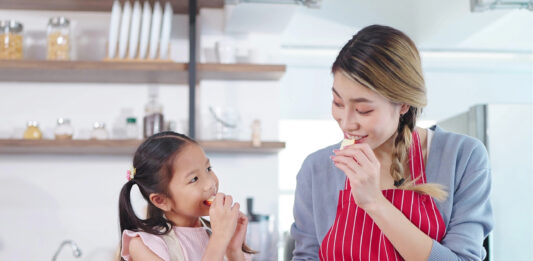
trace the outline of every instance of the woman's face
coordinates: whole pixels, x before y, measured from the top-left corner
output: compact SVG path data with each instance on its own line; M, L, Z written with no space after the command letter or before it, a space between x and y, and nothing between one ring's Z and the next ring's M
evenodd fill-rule
M337 121L344 134L344 138L353 139L369 144L372 149L376 149L391 139L396 132L398 127L400 114L404 113L410 108L406 105L394 104L379 94L365 87L359 83L347 77L339 71L334 73L332 112L333 118Z
M210 207L205 204L204 201L217 194L219 184L218 179L212 169L209 161L201 147L195 144L189 144L181 150L179 154L174 160L173 168L174 170L173 176L170 181L169 188L170 197L172 204L172 210L173 214L178 216L182 219L197 220L198 217L208 215Z

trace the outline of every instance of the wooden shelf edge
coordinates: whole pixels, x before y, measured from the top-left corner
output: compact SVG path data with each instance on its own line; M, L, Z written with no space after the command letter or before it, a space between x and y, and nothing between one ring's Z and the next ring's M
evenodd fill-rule
M142 140L32 140L10 139L0 139L0 154L65 154L118 155L132 155L136 149L142 142ZM219 153L276 153L285 148L285 143L277 141L264 141L260 147L253 147L251 141L231 141L218 140L214 141L199 141L200 145L208 152Z
M9 81L30 82L84 82L107 83L153 83L186 84L188 75L189 64L170 61L117 61L113 60L99 61L59 61L37 60L0 60L0 81L5 82ZM286 73L286 65L274 64L224 64L202 63L197 65L198 80L233 80L240 81L244 80L257 81L277 81Z

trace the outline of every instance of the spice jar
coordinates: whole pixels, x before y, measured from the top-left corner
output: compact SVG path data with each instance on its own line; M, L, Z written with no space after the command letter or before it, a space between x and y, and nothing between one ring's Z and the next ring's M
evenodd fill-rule
M93 129L91 133L91 139L102 140L108 139L108 133L105 127L105 123L101 122L95 122L93 126Z
M47 31L47 60L70 60L70 23L68 19L62 16L58 17L54 17L49 20Z
M74 130L70 123L70 120L66 118L58 118L57 121L57 125L54 131L56 141L57 140L72 140Z
M13 20L7 21L0 21L0 59L23 59L23 38L22 34L23 26L22 24L18 22Z
M23 137L25 139L34 140L38 140L42 139L42 133L39 128L38 126L38 122L36 121L28 121L26 130L25 131Z

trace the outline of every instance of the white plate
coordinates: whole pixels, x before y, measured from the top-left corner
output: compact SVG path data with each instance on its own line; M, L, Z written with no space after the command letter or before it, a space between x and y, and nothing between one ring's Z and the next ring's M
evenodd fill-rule
M148 49L150 34L150 30L152 13L152 9L150 5L149 1L145 1L143 6L142 15L141 33L140 35L139 54L139 58L142 59L146 59L146 56Z
M142 11L142 8L140 3L138 0L134 2L131 21L131 25L129 39L129 48L128 55L129 53L129 58L133 59L137 57L137 50L139 41L140 27Z
M108 45L108 50L107 54L109 58L114 58L116 54L117 46L117 41L120 27L121 13L121 6L118 0L115 0L112 7L109 32Z
M127 0L124 4L121 22L121 24L119 42L119 58L122 59L126 58L127 47L129 38L129 32L131 20L132 10L131 4L129 0Z
M160 6L159 2L155 2L153 12L151 28L150 41L149 58L151 59L155 59L157 54L157 50L159 46L159 40L161 31L162 11L161 4Z
M160 58L163 59L168 59L169 57L169 52L168 54L169 47L169 43L171 32L172 20L173 12L171 4L168 2L166 2L165 7L162 24L161 40L160 49Z

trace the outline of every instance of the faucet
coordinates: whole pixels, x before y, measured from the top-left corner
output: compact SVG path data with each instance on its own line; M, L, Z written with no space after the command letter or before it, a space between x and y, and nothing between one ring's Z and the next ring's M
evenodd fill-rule
M65 245L70 244L73 252L74 257L80 257L82 254L81 250L77 244L74 241L70 240L64 240L60 245L53 257L52 261L56 261L57 257L62 249Z

